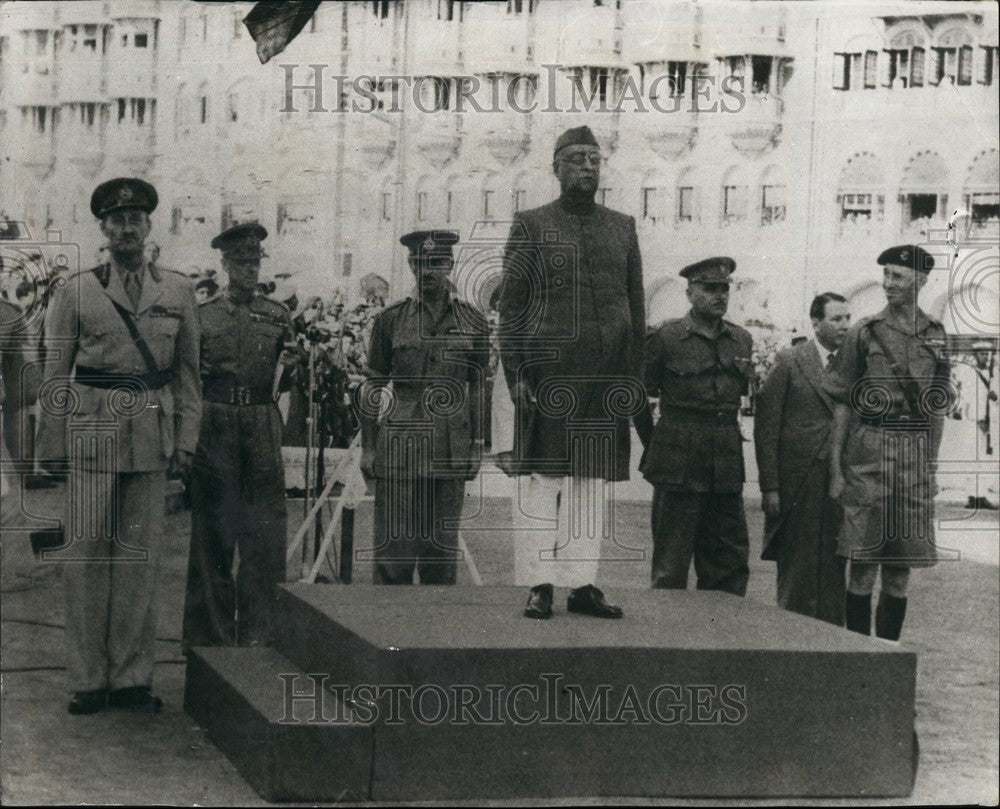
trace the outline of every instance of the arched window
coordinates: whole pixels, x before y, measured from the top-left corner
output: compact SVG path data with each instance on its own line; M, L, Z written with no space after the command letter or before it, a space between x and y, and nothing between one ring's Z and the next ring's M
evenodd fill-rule
M878 159L868 151L853 155L842 170L837 192L837 203L839 210L839 218L842 226L855 226L875 221L881 222L884 218L885 180Z
M395 209L395 185L391 179L387 179L383 184L379 193L378 203L379 219L380 223L388 223L393 220Z
M1000 218L1000 158L996 149L990 149L981 153L972 163L963 189L965 206L965 210L971 214L972 226L977 228L990 227L995 230Z
M951 28L941 34L938 38L935 46L931 48L931 61L928 79L929 84L968 85L972 84L973 64L973 54L972 39L968 32L962 28Z
M643 178L640 188L639 209L641 222L651 225L664 222L666 214L666 191L667 185L666 178L656 171L649 171Z
M479 214L483 220L496 220L504 217L506 208L500 188L498 175L489 173L482 186L481 199Z
M786 197L787 189L787 179L784 171L780 166L772 165L765 170L761 176L759 201L760 207L760 221L762 226L769 226L786 221L787 207Z
M936 152L926 151L918 154L911 160L904 172L900 193L900 201L903 206L903 219L904 227L911 223L945 216L947 204L948 172L944 161Z
M743 166L732 166L723 176L721 191L721 221L723 225L730 225L745 221L747 213L747 196L748 186L745 176L745 170Z
M694 167L686 167L677 177L675 192L675 221L680 224L699 221L698 194L696 182L696 175Z
M834 55L834 89L843 90L874 89L878 83L878 52L881 46L875 34L867 34L853 37L838 51Z
M527 173L522 172L516 176L512 184L511 193L512 212L515 213L526 210L531 207L529 200L529 191L532 186L531 179ZM602 204L599 192L597 202Z
M420 227L440 227L441 217L438 211L438 201L433 189L433 176L424 174L418 181L416 185L413 213L413 219Z
M457 175L453 175L448 178L444 192L443 206L445 223L451 226L462 222L464 217L468 212L465 206L464 185L463 177Z
M892 88L902 88L922 86L924 82L925 66L925 36L922 29L911 25L905 29L896 31L889 38L889 47L885 49L886 59L884 63L882 75L882 85Z

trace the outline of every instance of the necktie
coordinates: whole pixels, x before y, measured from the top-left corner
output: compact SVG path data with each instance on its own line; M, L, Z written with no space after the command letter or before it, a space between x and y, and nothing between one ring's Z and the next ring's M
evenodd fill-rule
M131 302L134 309L137 309L139 300L141 295L141 285L136 272L129 271L125 273L124 279L125 283L125 290Z

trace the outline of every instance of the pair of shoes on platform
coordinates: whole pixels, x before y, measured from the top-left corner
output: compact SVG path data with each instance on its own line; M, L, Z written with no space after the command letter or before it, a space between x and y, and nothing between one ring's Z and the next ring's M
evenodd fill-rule
M567 603L568 611L602 618L617 619L622 617L623 612L620 607L608 604L601 590L591 584L571 590ZM553 613L552 607L554 596L554 585L546 583L531 588L527 605L524 611L525 617L536 619L549 619Z
M968 496L967 503L965 507L966 509L983 510L998 510L998 506L990 501L988 498L980 496L981 497Z

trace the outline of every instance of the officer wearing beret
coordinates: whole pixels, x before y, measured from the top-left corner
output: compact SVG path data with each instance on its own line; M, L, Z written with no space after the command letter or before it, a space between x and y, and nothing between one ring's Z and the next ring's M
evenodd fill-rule
M63 563L69 684L74 695L68 709L73 714L93 713L107 706L150 712L159 711L162 702L151 693L156 633L155 603L168 465L183 476L189 473L201 415L198 363L199 330L192 286L187 278L149 261L143 254L158 196L152 185L139 179L118 178L99 185L91 197L91 208L107 241L108 263L69 276L52 296L45 322L46 362L39 433L39 455L48 469L69 468L64 547L52 556Z
M653 540L652 587L685 589L693 555L698 589L720 590L744 596L748 579L748 537L742 497L744 474L742 439L737 420L741 396L747 393L752 373L752 339L748 331L723 318L728 308L731 275L737 267L730 257L709 258L684 268L679 274L688 281L687 296L692 307L684 317L667 321L648 337L646 353L646 384L649 395L660 397L660 417L639 470L653 484L652 519Z
M588 126L566 130L555 142L552 168L560 183L560 198L548 204L515 214L506 247L499 305L499 340L505 376L516 411L518 467L528 480L519 482L515 504L515 583L531 587L524 616L535 619L551 618L555 586L572 588L567 600L568 611L611 619L622 617L622 608L608 603L596 583L605 528L612 482L629 479L630 421L646 403L641 383L645 312L641 259L634 218L595 203L602 157L599 144ZM640 428L640 438L645 442L648 432Z
M258 292L258 282L265 228L255 222L233 226L212 239L211 246L222 251L222 268L229 276L229 288L198 306L201 326L201 368L204 414L194 462L192 486L192 527L183 628L183 645L267 645L273 639L272 613L275 585L285 580L286 528L287 519L281 445L282 421L274 398L275 378L279 378L279 390L288 389L294 357L287 347L295 341L288 309ZM240 559L235 582L231 572L236 548Z
M383 310L374 320L367 364L374 373L362 389L363 473L375 477L375 584L412 584L416 569L421 584L455 584L458 555L456 525L461 515L466 481L474 479L479 471L482 443L482 390L489 359L487 322L477 309L455 297L449 278L454 265L452 248L459 234L448 230L421 231L406 234L399 241L410 250L408 262L416 280L415 294ZM392 396L382 408L381 424L375 418L381 391L392 382Z
M921 310L916 301L935 262L920 246L904 245L887 249L876 259L882 270L887 308L852 325L823 382L835 403L832 443L830 495L842 500L844 515L837 553L851 560L844 615L848 629L864 634L871 634L872 592L881 565L881 589L875 619L877 636L898 641L905 616L910 568L935 565L933 483L930 468L938 458L944 416L951 404L950 367L943 352L946 334L942 324Z

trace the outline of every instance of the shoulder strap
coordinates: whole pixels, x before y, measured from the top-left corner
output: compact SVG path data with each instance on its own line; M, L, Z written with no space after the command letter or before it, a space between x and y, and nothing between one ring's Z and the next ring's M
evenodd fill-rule
M109 298L115 310L120 316L132 340L142 357L150 373L154 375L160 373L155 360L146 342L137 327L131 314L117 302ZM102 274L96 267L94 271L101 285L106 287L109 277L106 271Z
M897 359L886 344L874 329L874 322L869 322L865 328L884 353L889 361L891 370L899 383L912 415L920 415L918 407L919 394L917 390L915 380L899 366Z

